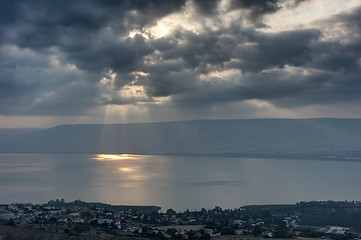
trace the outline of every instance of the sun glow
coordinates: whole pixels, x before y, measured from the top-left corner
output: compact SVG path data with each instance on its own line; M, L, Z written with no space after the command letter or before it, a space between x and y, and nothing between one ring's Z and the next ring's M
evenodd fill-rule
M191 1L188 1L182 11L176 13L170 14L162 18L153 26L147 30L153 38L157 39L158 38L166 37L172 33L177 30L182 30L189 31L197 34L202 27L202 23L198 21L195 17L196 11L195 11Z

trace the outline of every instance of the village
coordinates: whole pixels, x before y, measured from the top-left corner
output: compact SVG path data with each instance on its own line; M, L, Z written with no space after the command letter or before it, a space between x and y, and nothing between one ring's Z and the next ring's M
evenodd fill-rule
M199 211L189 211L179 212L169 209L165 212L158 211L161 208L148 207L140 208L129 206L123 206L120 211L118 206L95 204L89 204L78 200L72 203L66 203L62 200L53 200L45 204L39 205L20 203L4 204L0 205L0 220L3 225L9 226L35 229L42 231L77 236L81 239L110 239L103 236L143 237L157 239L207 239L225 236L243 237L272 238L286 238L303 237L345 239L360 239L359 229L342 226L330 226L322 225L318 226L302 225L302 218L304 214L296 215L294 211L290 211L289 206L275 208L274 206L263 207L257 206L244 207L232 210L228 209L224 210L220 207L208 210L203 208ZM284 214L289 211L293 214Z

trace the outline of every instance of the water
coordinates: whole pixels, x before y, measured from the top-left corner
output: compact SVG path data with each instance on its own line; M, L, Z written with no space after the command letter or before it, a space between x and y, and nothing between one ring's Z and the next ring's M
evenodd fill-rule
M361 200L361 162L355 161L337 161L247 158L201 157L177 156L117 155L61 154L0 154L0 203L21 202L44 203L51 199L59 199L64 198L66 202L78 199L85 201L96 201L114 204L145 205L154 205L161 206L163 210L170 208L177 210L208 208L219 206L226 208L236 208L250 204L279 204L313 200Z

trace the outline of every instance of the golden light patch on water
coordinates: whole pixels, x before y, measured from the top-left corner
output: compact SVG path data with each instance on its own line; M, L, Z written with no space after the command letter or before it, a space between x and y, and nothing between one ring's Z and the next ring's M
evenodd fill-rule
M146 180L149 178L147 176L143 175L133 175L129 178L132 180L139 181Z
M134 160L143 158L143 157L139 155L125 154L97 154L93 159L100 161L112 161L129 160Z
M119 171L124 172L130 172L134 171L134 169L127 167L121 167L123 168L118 168Z

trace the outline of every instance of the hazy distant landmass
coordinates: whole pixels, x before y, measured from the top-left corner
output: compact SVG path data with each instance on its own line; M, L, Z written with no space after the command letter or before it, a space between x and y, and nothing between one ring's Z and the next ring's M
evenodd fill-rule
M358 154L361 150L361 119L251 119L247 120L203 120L155 123L125 124L116 124L106 125L98 124L62 125L47 129L0 130L0 152L15 153L26 153L30 152L45 153L122 153L145 154L245 154L292 154L353 153Z

